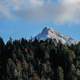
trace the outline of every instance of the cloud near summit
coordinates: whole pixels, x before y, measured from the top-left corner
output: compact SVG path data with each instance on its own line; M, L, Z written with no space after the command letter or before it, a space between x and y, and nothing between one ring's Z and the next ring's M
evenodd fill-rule
M34 20L49 21L58 22L62 23L69 22L80 22L80 0L0 0L0 19L6 19L21 18L27 20Z

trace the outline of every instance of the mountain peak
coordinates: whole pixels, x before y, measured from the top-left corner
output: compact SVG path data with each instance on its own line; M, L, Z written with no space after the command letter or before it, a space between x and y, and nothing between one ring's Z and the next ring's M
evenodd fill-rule
M60 42L59 41L63 44L67 43L70 44L75 43L75 40L70 37L65 36L62 34L49 27L44 27L42 31L41 30L41 34L40 32L37 36L34 37L37 38L39 40L44 40L49 39L56 40L56 42Z
M43 34L47 32L48 32L48 27L44 27L42 31Z
M46 32L52 29L48 27L44 27L42 31L42 32Z
M43 30L43 31L48 30L48 27L44 27Z
M44 27L41 33L45 34L46 33L47 34L52 33L56 33L57 35L57 32L53 29L49 27Z

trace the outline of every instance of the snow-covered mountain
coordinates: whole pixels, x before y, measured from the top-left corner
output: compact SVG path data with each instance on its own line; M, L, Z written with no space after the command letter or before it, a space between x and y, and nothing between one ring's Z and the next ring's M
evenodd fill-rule
M42 33L40 33L34 37L37 38L39 40L44 40L49 39L56 40L56 42L60 42L59 41L63 44L76 44L76 41L70 37L69 36L65 36L62 34L56 31L51 28L49 28L45 27L41 32Z

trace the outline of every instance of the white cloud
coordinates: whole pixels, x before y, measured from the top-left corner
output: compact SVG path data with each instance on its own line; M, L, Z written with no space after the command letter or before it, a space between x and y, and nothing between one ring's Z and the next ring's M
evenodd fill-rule
M56 0L60 3L55 4L55 0L51 1L53 0L1 0L0 3L1 3L0 6L0 13L1 13L5 16L9 18L14 15L14 16L22 18L28 20L49 20L62 23L67 22L79 22L80 20L80 0Z
M80 3L80 0L63 0L62 2L66 4L75 4Z
M79 21L80 21L80 15L79 17L80 13L80 0L62 0L61 7L62 5L65 9L64 8L64 13L62 13L62 15L63 19L62 17L63 21L65 21L65 17L66 19L67 17L68 21L74 21L72 22ZM63 8L62 7L62 9L63 9Z
M43 6L44 2L44 0L30 0L31 5L36 7L39 6Z
M2 18L6 19L7 18L11 18L13 16L7 6L0 4L0 16L1 20Z

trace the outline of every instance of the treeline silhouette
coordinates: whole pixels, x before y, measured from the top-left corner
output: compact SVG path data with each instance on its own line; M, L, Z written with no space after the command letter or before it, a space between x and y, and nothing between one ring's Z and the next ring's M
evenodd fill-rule
M80 80L80 43L73 45L64 45L60 43L62 42L56 43L56 42L49 39L48 39L44 41L38 41L36 38L33 42L33 40L27 40L23 38L20 40L15 40L13 41L10 37L10 40L5 44L2 38L0 38L0 80Z

